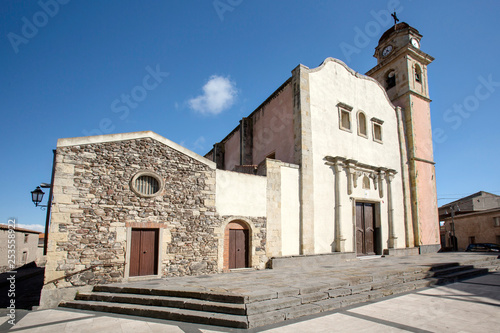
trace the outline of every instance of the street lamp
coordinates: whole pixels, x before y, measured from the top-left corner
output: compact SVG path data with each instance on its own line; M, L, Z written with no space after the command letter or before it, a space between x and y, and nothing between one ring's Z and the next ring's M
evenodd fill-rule
M35 190L33 191L31 191L32 199L32 200L36 207L40 206L41 207L48 207L44 205L39 205L42 201L43 197L45 193L41 190L40 186L37 186Z
M31 191L32 200L36 207L47 208L46 219L45 223L44 244L44 248L43 255L47 254L48 237L51 212L52 201L53 197L53 187L55 171L56 154L56 150L53 150L53 159L52 168L51 183L41 183L39 187L38 185L35 190ZM49 191L49 196L47 205L39 205L42 201L44 193L40 188L48 188L50 192Z

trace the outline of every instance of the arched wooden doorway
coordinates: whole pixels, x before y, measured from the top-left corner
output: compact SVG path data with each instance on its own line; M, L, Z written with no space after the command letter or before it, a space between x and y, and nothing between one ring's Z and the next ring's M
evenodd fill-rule
M232 269L249 267L250 259L249 261L250 253L250 231L248 225L241 221L232 221L226 226L225 233L224 265L224 269Z

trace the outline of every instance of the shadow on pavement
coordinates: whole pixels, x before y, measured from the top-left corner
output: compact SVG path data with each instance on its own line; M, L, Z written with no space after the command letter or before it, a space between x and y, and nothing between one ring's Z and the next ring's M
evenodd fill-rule
M11 299L15 299L15 305L16 309L24 309L31 310L33 306L39 306L40 294L43 286L44 276L44 267L37 267L35 263L33 262L16 269L16 273L7 272L0 274L0 308L6 308L10 305Z

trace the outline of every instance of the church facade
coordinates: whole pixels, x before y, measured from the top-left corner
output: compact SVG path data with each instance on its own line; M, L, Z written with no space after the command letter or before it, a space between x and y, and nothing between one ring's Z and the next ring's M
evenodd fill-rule
M50 295L51 290L152 277L207 274L242 268L267 268L271 258L342 253L351 253L356 255L413 254L439 251L440 244L426 67L434 59L420 50L420 33L405 23L400 23L388 30L381 38L375 52L378 64L364 76L356 72L339 60L328 58L317 69L299 65L293 70L290 78L207 154L203 157L153 132L142 132L62 139L58 141L54 168L53 201L45 281L45 296Z

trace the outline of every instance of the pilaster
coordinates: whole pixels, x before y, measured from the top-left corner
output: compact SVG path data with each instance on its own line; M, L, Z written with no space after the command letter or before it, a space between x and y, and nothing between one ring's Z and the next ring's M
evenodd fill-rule
M213 147L213 155L214 161L216 164L216 168L219 169L224 169L225 150L225 146L224 143L215 143Z
M253 152L253 119L248 117L244 117L240 122L240 165L250 165L254 164L253 161L252 150Z
M292 72L293 101L294 143L294 163L300 165L300 242L301 240L300 249L301 254L314 254L314 187L313 164L312 137L310 103L309 78L309 69L302 65L298 65Z

